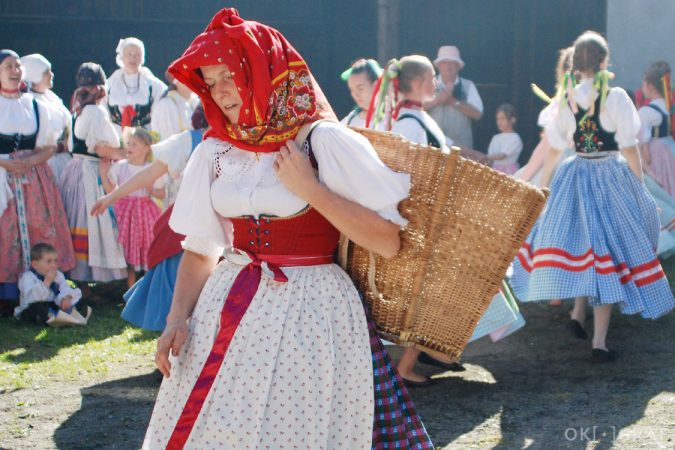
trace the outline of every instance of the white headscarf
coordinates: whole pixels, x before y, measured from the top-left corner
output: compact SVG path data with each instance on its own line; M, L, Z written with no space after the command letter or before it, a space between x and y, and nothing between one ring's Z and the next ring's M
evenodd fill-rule
M37 53L24 56L19 59L24 68L24 80L30 84L37 84L42 80L45 72L51 69L51 63L42 55Z
M144 43L140 39L133 37L129 37L122 39L120 39L116 49L117 56L116 57L116 63L120 68L124 68L123 59L123 53L125 48L130 45L134 45L140 48L141 52L141 66L143 66L145 62L145 52Z

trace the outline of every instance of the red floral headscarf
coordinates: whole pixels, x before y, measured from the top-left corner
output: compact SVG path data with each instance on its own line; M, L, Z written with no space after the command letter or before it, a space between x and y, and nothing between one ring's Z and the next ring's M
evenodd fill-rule
M210 128L204 137L213 136L232 143L245 150L256 152L276 152L288 139L294 139L301 126L323 118L336 119L333 112L301 56L277 30L256 22L243 20L234 8L225 8L216 14L204 32L196 37L182 56L170 65L169 72L200 96ZM225 64L230 70L242 100L238 123L230 123L212 98L199 70L201 66Z

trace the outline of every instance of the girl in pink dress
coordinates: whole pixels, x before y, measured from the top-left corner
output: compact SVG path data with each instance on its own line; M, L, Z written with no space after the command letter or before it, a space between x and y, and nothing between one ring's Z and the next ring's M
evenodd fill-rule
M130 287L136 282L136 271L147 271L147 252L151 242L153 225L162 212L151 197L163 198L165 180L163 176L154 185L138 190L121 199L115 204L114 209L119 231L119 241L123 248L128 267L128 276L127 280ZM150 164L151 146L154 140L151 133L139 127L125 129L125 135L127 143L127 158L111 165L109 161L102 162L100 168L102 183L106 193L110 193L118 186L123 184L134 175Z

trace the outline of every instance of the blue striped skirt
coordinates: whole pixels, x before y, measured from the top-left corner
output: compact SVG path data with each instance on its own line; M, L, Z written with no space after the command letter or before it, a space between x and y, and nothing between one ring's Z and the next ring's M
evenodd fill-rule
M561 298L588 297L591 305L618 304L624 314L640 314L646 318L655 319L667 313L675 307L675 301L664 272L656 255L660 226L655 202L643 183L633 174L622 156L613 155L605 158L590 159L577 156L566 160L560 167L553 180L547 206L514 260L511 283L515 295L523 302Z

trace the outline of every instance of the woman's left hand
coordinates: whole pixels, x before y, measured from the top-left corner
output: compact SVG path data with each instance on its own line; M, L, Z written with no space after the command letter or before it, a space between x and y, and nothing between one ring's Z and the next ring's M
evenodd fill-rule
M274 169L279 179L289 191L308 201L312 193L318 186L319 182L309 160L299 149L294 141L287 141L286 145L281 147L274 163Z

